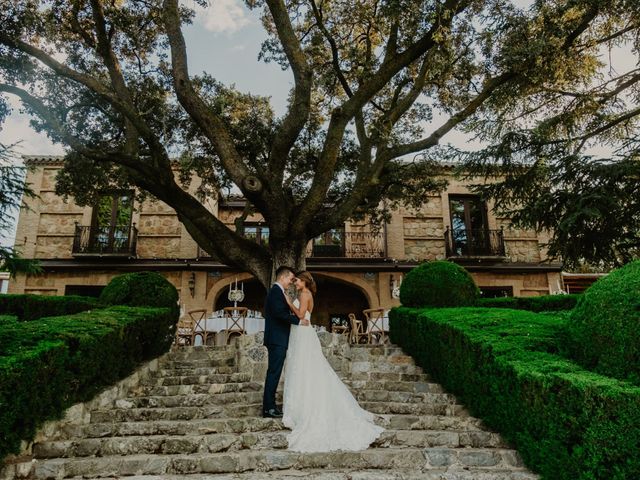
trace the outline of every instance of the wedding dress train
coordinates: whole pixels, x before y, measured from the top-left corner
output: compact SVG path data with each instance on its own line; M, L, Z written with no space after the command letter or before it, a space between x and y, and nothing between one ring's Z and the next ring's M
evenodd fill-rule
M283 421L284 425L292 430L288 437L289 450L301 452L323 452L339 450L353 451L364 450L385 430L375 424L373 414L361 408L351 393L335 372L323 354L316 330L310 326L298 326L292 325L285 367ZM310 313L306 312L305 318L310 319Z

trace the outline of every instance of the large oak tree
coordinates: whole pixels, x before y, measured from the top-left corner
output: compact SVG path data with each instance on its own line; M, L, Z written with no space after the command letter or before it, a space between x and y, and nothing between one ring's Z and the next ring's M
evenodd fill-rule
M250 0L246 7L261 10L267 37L259 58L278 63L290 71L294 81L285 115L276 117L267 99L237 91L216 81L214 74L192 75L188 69L188 52L182 30L194 13L176 0L0 0L0 93L17 96L37 120L35 125L69 148L57 189L89 204L96 186L133 185L172 206L197 244L226 263L251 272L266 286L277 266L284 264L304 268L307 241L357 215L379 215L397 202L421 203L427 193L441 186L436 164L428 159L457 153L435 148L453 128L477 132L489 146L481 155L463 155L468 166L484 172L497 163L510 167L515 152L529 152L535 163L543 152L531 145L574 145L633 122L637 112L620 99L637 88L638 70L603 80L599 58L603 44L638 41L638 6L636 1L557 0L536 2L523 9L506 0ZM200 195L232 186L239 190L270 227L269 247L259 246L229 228L203 206ZM179 159L185 181L195 173L203 182L194 196L174 175L172 159ZM521 200L511 185L502 184L501 197ZM508 180L521 179L531 168L520 163ZM536 185L551 191L555 186L547 173Z

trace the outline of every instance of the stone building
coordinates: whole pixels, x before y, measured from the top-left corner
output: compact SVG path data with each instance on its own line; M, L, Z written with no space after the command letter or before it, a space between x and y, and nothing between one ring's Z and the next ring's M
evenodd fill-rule
M307 264L319 286L313 323L328 325L331 318L343 317L350 312L360 313L365 308L389 308L399 303L394 292L406 272L423 260L450 259L468 268L484 296L534 296L552 293L561 289L561 264L546 261L544 245L547 239L536 232L512 229L507 218L496 217L489 206L472 194L464 183L451 178L448 188L441 194L428 198L420 209L401 208L393 213L390 222L377 228L364 224L346 223L344 227L327 233L309 243ZM226 293L236 279L245 291L244 307L262 310L265 290L251 275L224 265L200 250L170 207L160 201L148 200L138 205L129 191L106 192L96 207L81 207L56 195L54 189L55 177L62 164L62 157L28 156L24 162L31 168L27 180L39 197L25 200L17 225L16 246L26 258L39 259L45 273L35 276L18 275L10 284L9 292L54 295L74 294L97 295L113 276L128 271L154 270L162 274L178 288L183 311L202 308L212 312L229 304ZM243 198L205 200L206 207L230 226L244 208ZM268 241L268 228L256 217L248 217L244 233L258 242Z

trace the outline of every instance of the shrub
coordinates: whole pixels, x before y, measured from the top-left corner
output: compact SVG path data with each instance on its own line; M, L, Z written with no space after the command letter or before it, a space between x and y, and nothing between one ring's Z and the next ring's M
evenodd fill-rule
M476 304L478 307L493 308L501 308L525 310L536 312L547 311L555 311L570 310L575 307L581 295L579 294L571 294L567 295L547 295L535 297L510 297L484 298L478 299Z
M463 268L455 263L444 261L436 261L421 264L407 273L401 285L400 294L401 303L408 307L415 307L434 306L439 307L472 305L477 299L479 292L470 274Z
M390 311L391 340L398 344L448 390L455 394L472 412L516 447L529 467L541 474L543 480L626 480L640 477L640 456L632 453L640 451L640 388L584 369L577 364L556 354L560 335L567 321L553 315L511 310L470 308L419 310L401 307Z
M175 287L160 274L153 272L135 272L114 277L111 281L103 290L100 297L100 301L106 305L152 306L171 308L170 309L178 318L179 314L178 300L179 296Z
M569 322L566 348L570 356L587 368L594 371L640 384L640 261L635 261L613 272L594 283L585 293L572 314Z
M42 422L60 417L66 408L75 403L89 400L105 387L129 375L138 364L156 357L168 350L173 340L176 319L167 308L136 308L119 306L68 316L44 318L36 322L4 322L0 324L0 461L7 453L18 453L21 440L31 440Z
M72 314L101 307L98 299L92 297L74 296L49 296L28 294L18 295L10 294L0 295L0 315L13 315L22 321L29 321L38 319L47 316L55 316Z

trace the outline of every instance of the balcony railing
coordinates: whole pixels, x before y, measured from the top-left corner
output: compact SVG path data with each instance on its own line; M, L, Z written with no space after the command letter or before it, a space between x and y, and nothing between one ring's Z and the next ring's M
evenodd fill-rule
M385 240L382 232L377 233L365 232L341 232L334 242L329 242L319 238L314 241L309 242L306 253L307 258L362 258L369 259L386 257ZM211 256L205 251L198 246L197 254L199 258L208 258ZM263 242L265 238L263 234Z
M477 230L469 230L465 229L455 230L451 230L448 226L444 234L445 238L446 252L447 257L505 257L505 251L504 234L502 229L498 230L481 229Z
M137 230L135 223L131 226L104 226L100 227L76 225L73 245L72 250L73 255L81 256L86 255L136 256Z
M335 241L331 242L321 241L325 239L317 239L311 242L307 250L307 257L322 258L334 257L341 258L386 258L385 240L383 232L341 232L339 236Z

